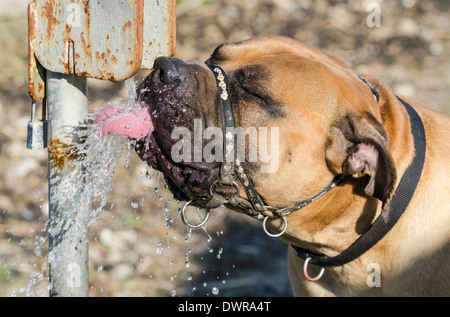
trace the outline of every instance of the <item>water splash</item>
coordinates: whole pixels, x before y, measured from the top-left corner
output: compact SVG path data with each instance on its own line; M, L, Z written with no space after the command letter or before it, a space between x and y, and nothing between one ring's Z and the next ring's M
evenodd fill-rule
M74 205L73 209L82 214L88 219L88 226L92 225L100 216L102 212L106 211L109 200L108 196L112 189L114 176L118 163L121 159L125 160L124 166L127 168L134 145L127 136L113 135L102 136L99 132L100 127L93 123L97 114L102 110L98 109L95 113L86 115L86 122L77 133L78 139L83 141L73 145L71 150L78 155L67 164L73 171L73 179L70 186L65 194L67 198ZM170 247L169 231L174 222L174 216L180 216L169 213L176 213L172 207L170 212L163 202L160 189L164 181L159 172L156 172L156 179L154 188L150 189L150 197L160 200L163 224L166 229L166 248ZM124 101L116 101L108 104L108 106L117 105L121 107L125 106L132 109L138 105L135 80L126 81L125 86L129 93L128 99ZM28 286L14 293L24 294L28 296L37 296L33 289L34 285L46 278L44 273L46 269L45 266L38 272L33 272L30 276ZM186 240L187 246L184 265L185 269L192 268L189 258L192 252L191 241L192 229L188 228ZM41 249L42 244L49 241L45 238L36 240L35 249L36 254L42 254ZM163 243L159 241L155 254L169 256L164 250ZM212 242L212 237L208 232L205 224L199 231L206 234L208 244ZM136 210L139 205L135 202L131 202L130 207ZM102 272L106 266L97 265L97 272ZM217 259L221 257L223 250L221 247L216 255ZM77 198L73 197L71 192L82 193ZM82 222L72 224L76 231ZM170 257L167 261L169 267L174 264ZM213 248L207 247L210 254L214 253ZM219 290L213 289L212 294L217 295ZM192 281L192 274L185 280ZM174 297L177 293L174 289L172 293ZM56 259L48 258L50 263Z
M58 217L54 222L59 225L50 226L50 220L45 223L42 232L46 231L53 236L57 236L63 232L69 238L57 246L63 251L71 242L80 239L80 232L86 232L87 228L98 219L99 213L103 211L108 203L108 195L112 188L114 175L119 160L124 158L127 167L133 145L127 137L123 136L109 135L105 137L101 136L100 127L93 123L97 113L86 115L85 121L75 133L75 139L80 141L64 149L66 153L71 153L65 168L70 169L71 173L57 173L50 181L59 182L58 204L64 207L57 211ZM36 235L34 245L34 254L44 260L40 270L36 270L30 273L27 285L11 292L10 296L25 296L30 297L39 296L40 290L38 284L44 280L49 280L45 273L47 269L46 261L50 264L64 260L58 257L64 256L64 252L50 252L46 255L41 251L45 249L44 244L48 242L47 236ZM130 79L125 82L130 97L123 103L128 107L133 108L137 102L136 88L134 80ZM86 234L82 239L88 239Z
M100 129L100 125L92 123L101 109L99 109L93 114L87 114L85 122L77 132L77 137L81 142L73 144L69 151L76 154L76 158L68 162L68 168L72 170L71 175L72 179L71 188L66 188L65 192L68 201L72 201L76 205L74 210L82 210L85 215L89 218L88 225L90 225L97 219L98 215L105 207L108 202L108 195L112 188L113 184L113 179L119 160L124 159L124 167L128 166L133 144L128 137L117 135L112 135L102 136ZM119 100L108 104L109 106L121 103L129 109L135 107L140 107L137 100L136 87L135 81L132 77L124 82L129 94L128 99L123 102ZM81 193L80 197L73 197L74 193Z

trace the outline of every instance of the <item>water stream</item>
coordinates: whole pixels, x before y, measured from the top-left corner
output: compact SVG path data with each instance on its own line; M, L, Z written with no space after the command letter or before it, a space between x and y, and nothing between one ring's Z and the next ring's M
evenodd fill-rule
M74 145L72 150L77 153L76 158L70 161L68 168L72 169L70 185L65 188L64 196L68 203L72 204L77 212L88 218L88 226L94 224L103 212L107 212L106 207L110 203L109 196L113 186L114 175L119 161L123 161L126 169L129 164L129 159L133 152L133 145L128 137L117 135L100 136L99 127L92 123L95 118L96 113L87 115L86 122L77 133L79 139L84 141ZM148 212L161 212L162 222L166 232L166 242L159 241L155 251L156 256L162 256L170 248L172 241L177 241L178 237L170 235L171 227L179 213L180 203L175 203L169 199L161 197L160 188L165 184L159 173L151 171L152 176L147 173L146 178L156 177L151 181L155 185L150 194L141 200L149 198L159 200L160 211L153 210ZM42 265L31 273L28 280L28 285L21 287L10 294L14 296L42 296L41 290L37 289L39 284L43 281L48 280L47 271L47 261L43 261ZM43 253L44 246L49 240L40 233L36 235L34 254L51 263L54 259ZM185 239L186 250L184 255L184 270L188 271L191 267L191 256L193 247L191 241L192 229L187 229ZM137 104L136 88L134 79L129 79L125 83L128 93L128 99L122 102L127 106L131 108ZM214 253L214 249L210 245L212 237L203 226L204 237L208 253ZM210 294L215 295L219 294L219 288L217 283L210 287L205 281L202 285L203 289L210 288ZM130 202L131 209L137 209L144 203ZM192 274L188 273L183 277L187 282L193 281ZM224 248L219 248L216 259L220 259ZM100 274L104 269L104 265L99 265L96 269ZM194 284L191 294L195 294L198 284ZM178 296L176 289L172 289L171 296ZM169 267L173 265L173 259L169 257L168 262ZM47 221L42 232L49 230ZM78 223L71 223L72 228L77 229ZM173 273L171 280L178 278L177 273ZM81 193L74 197L72 193ZM140 258L139 263L144 262ZM221 283L225 283L223 277ZM217 236L221 236L218 231ZM183 257L180 253L178 257Z

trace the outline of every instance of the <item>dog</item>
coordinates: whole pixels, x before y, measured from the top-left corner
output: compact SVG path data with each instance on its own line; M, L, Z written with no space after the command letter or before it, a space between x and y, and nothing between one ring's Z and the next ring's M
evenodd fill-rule
M151 166L163 172L169 187L176 198L209 208L221 204L264 221L264 226L288 244L288 272L294 296L450 296L450 138L450 118L416 101L398 97L378 79L357 73L342 62L318 50L290 38L270 36L219 45L206 63L163 57L156 59L153 71L141 83L138 91L153 120L154 131L137 141L136 150L140 157ZM180 162L172 159L174 147L180 144L181 137L172 134L174 128L183 127L191 132L189 141L195 142L194 135L211 127L218 127L225 131L225 123L221 109L221 99L231 104L233 124L244 129L265 127L277 129L277 135L270 136L269 144L276 144L277 160L276 171L262 172L261 167L266 165L259 155L256 160L247 160L252 149L261 154L258 145L249 141L243 157L238 161L230 161L228 168L246 173L227 173L228 182L221 182L226 171L218 160L194 159L194 153L187 153L190 158ZM325 269L308 262L313 255L333 257L342 253L371 228L377 220L380 227L393 225L359 254L342 265L332 262ZM401 198L401 183L407 173L415 173L417 179L403 208L394 211L394 199ZM415 115L425 135L413 124L411 110ZM213 196L223 197L218 203L210 203ZM201 145L206 146L211 139L203 139ZM425 143L420 147L415 135ZM303 252L307 258L298 256Z

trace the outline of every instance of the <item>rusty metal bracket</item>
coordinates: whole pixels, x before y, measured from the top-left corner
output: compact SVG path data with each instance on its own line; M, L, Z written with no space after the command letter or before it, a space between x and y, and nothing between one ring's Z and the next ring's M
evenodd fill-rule
M175 48L176 0L98 0L94 1L84 0L35 0L28 6L29 39L29 69L28 82L30 96L35 100L43 99L45 95L45 69L53 72L114 81L122 81L131 77L141 68L151 69L155 58L162 55L173 56Z
M33 100L40 100L44 98L45 94L45 70L40 64L35 55L37 42L36 40L37 34L37 29L36 6L34 2L29 5L28 10L28 89L29 93Z

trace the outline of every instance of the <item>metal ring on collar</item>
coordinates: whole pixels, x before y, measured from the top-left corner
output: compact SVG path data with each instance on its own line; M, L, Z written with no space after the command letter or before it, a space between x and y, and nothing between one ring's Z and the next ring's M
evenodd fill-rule
M283 230L279 233L277 234L273 234L268 231L266 225L267 219L270 217L265 217L263 221L263 228L266 234L271 237L279 237L285 233L287 228L287 221L285 217L283 216L282 218L284 222L284 226Z
M307 257L304 262L303 271L305 278L309 281L313 282L317 281L323 276L325 269L324 267L321 267L321 271L319 273L316 277L310 277L307 270L309 262L312 258L311 257Z
M209 208L206 208L206 214L204 218L200 223L196 224L192 224L187 221L186 216L186 210L188 206L192 203L192 199L184 204L181 210L181 217L184 224L189 227L193 229L199 228L205 225L209 218L209 214L210 212Z
M215 192L214 191L215 186L219 183L219 180L215 180L217 181L214 181L210 187L210 191L209 189L211 195L214 195ZM236 190L236 194L237 196L240 192L240 189L238 184L234 181L233 180L232 184L235 188Z

